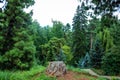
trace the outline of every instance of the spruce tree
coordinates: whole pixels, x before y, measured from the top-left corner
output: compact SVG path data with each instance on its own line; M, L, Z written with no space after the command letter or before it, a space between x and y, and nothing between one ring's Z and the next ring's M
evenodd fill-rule
M4 23L5 21L5 14L2 12L0 12L0 19L1 17L0 22L0 54L2 54L3 43L5 39L3 31L4 32L5 32L5 28L7 24L8 23Z
M28 7L33 5L34 4L34 0L7 0L8 4L7 3L6 9L3 14L5 15L1 23L0 24L4 24L3 25L4 28L0 31L2 36L4 36L1 39L2 44L0 50L0 65L3 65L1 66L0 67L0 68L5 69L28 69L33 65L34 59L34 55L36 51L32 38L30 30L30 25L32 24L32 20L31 16L33 16L29 13L26 13L24 10L24 8L28 8Z
M75 66L78 66L75 64L78 64L78 62L81 58L85 56L86 50L86 34L85 30L87 27L87 19L85 7L84 3L82 3L82 5L77 7L76 13L73 19L73 43L72 47L73 53L73 60L72 60Z

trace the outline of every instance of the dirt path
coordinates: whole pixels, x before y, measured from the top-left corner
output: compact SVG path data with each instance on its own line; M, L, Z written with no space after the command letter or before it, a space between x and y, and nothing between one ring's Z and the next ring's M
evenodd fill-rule
M106 78L111 80L113 77L117 79L120 79L120 77L112 76L107 76L99 75L90 69L81 69L83 70L94 76Z

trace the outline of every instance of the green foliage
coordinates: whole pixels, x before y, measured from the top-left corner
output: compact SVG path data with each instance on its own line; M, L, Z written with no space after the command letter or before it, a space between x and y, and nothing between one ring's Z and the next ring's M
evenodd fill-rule
M33 80L34 78L37 77L37 79L34 80L42 80L42 79L46 79L49 80L49 77L45 76L45 74L42 73L45 70L45 67L42 66L35 66L31 68L29 71L16 71L14 72L14 71L0 71L0 80ZM35 75L40 74L41 75L40 78L38 76ZM45 76L45 77L44 76ZM50 80L51 80L51 79Z
M11 74L13 72L3 71L5 72L0 71L0 80L10 80Z
M111 25L115 23L116 23L116 19L118 18L114 17L113 17L108 14L104 15L106 14L104 14L101 19L101 25L102 29L107 28L111 28L112 26Z
M94 46L92 50L90 50L91 56L91 66L97 68L101 68L102 56L103 58L104 53L105 53L114 46L113 41L113 39L110 33L110 30L107 28L102 31L99 31L96 35L95 42L94 40L94 45L92 46Z
M118 21L112 25L113 29L112 27L111 33L113 37L114 44L118 46L120 45L120 32L119 28L120 24L120 20L116 20Z
M106 52L107 51L114 46L113 42L113 38L110 32L110 29L109 28L105 28L103 31L99 31L96 35L96 41L98 39L99 40L103 43L101 44L104 50L102 50Z
M93 48L94 49L90 50L91 58L91 66L97 68L101 68L101 65L102 57L107 51L113 47L114 47L113 41L113 37L110 32L111 30L111 28L102 28L104 27L100 25L104 23L101 23L101 21L98 22L99 25L98 26L96 25L97 26L95 30L94 30L96 34L95 33L95 38L93 39L95 39L93 44Z
M120 60L120 46L115 46L117 47L114 47L107 52L103 57L102 62L102 68L105 72L105 74L110 75L116 75L120 74L120 64L119 66Z
M31 33L30 34L32 35L35 47L36 47L36 50L35 59L36 57L35 62L37 64L42 64L43 60L44 60L43 57L42 52L42 48L39 46L45 44L46 43L50 40L51 36L50 34L51 34L50 30L52 29L48 26L46 27L41 27L39 23L35 20L34 22L33 20L31 27L30 26L30 31Z
M33 44L33 42L29 43L31 42L26 42L26 44L24 44L24 41L22 41L17 43L16 43L14 48L6 52L6 54L2 56L2 62L1 60L2 63L0 64L3 64L7 67L9 64L9 68L7 69L13 69L11 68L18 69L27 69L31 66L33 65L33 60L34 62L33 58L34 60L34 56L36 49L35 51L35 46L30 44Z
M65 37L63 36L64 32L63 27L64 25L59 21L53 21L53 25L52 27L48 26L42 27L40 25L37 21L34 21L31 26L32 27L31 32L34 32L30 34L33 35L34 33L34 43L36 47L36 53L35 55L37 59L36 58L36 62L39 64L42 64L46 62L46 60L50 59L48 60L54 60L54 58L52 59L51 56L53 55L47 55L49 54L58 53L58 52L55 52L57 51L59 51L60 53L60 51L56 49L58 48L55 48L55 45L57 47L60 47L62 43L63 45L64 41L63 41L53 38L54 37L61 38ZM54 48L50 48L50 46L53 46ZM60 42L60 43L59 45L59 40ZM47 50L49 51L44 51ZM55 49L57 50L56 51L55 50ZM46 55L46 59L45 57Z
M120 24L120 20L117 19L117 17L113 17L113 12L119 10L118 6L119 2L119 0L106 1L104 0L93 0L89 3L89 0L86 0L89 4L88 4L81 0L81 4L82 5L77 7L76 13L73 19L73 28L71 31L71 27L69 23L68 23L64 26L63 22L57 21L52 21L53 24L52 27L48 26L42 27L40 25L36 20L32 22L32 10L30 13L26 13L23 8L28 8L28 7L33 5L34 4L34 0L7 0L8 3L4 12L0 12L0 66L1 64L0 69L5 69L9 70L14 69L14 70L18 69L22 70L24 69L28 69L35 64L45 64L49 61L58 60L62 60L66 62L67 64L71 63L73 66L77 66L87 52L89 52L91 57L91 63L92 67L99 68L101 67L101 62L103 62L103 70L105 70L106 74L115 74L120 73L117 69L119 69L120 66L116 63L119 63L119 54L120 36L120 32L119 28ZM12 80L29 80L30 76L33 76L38 71L28 72L23 72L23 75L21 73L12 74L7 71L5 72L0 72L0 79L7 80L11 79ZM36 80L43 80L41 79L48 80L52 80L55 78L51 78L47 77L44 73ZM91 13L89 13L88 9L91 9L90 8L94 10L95 14L101 14L101 17L99 21L96 16ZM87 16L89 16L93 18L93 19L88 22L87 20ZM97 6L93 6L91 3L95 3L93 4ZM23 76L24 75L28 77L23 77Z
M45 74L45 70L46 68L42 66L38 66L40 65L36 66L35 66L30 69L31 70L21 71L0 71L0 80L57 80L57 78L55 77L50 77ZM107 80L103 78L96 78L92 76L87 72L83 70L82 70L79 68L75 68L71 66L67 66L67 70L73 71L73 73L77 73L77 74L77 78L78 76L82 77L83 77L83 75L89 79L92 80ZM76 76L74 76L75 77L76 79ZM82 73L82 76L81 75Z
M113 76L111 80L120 80L118 78L114 77Z
M100 14L104 14L102 15L107 14L113 15L112 14L112 13L119 10L119 5L118 7L119 3L119 0L113 0L109 1L109 0L108 1L100 0L92 0L92 1L96 6L94 11L96 12L94 13Z
M66 59L67 64L70 62L73 57L72 53L71 52L71 48L69 46L65 45L62 47L62 48L64 55L65 53Z
M104 28L103 35L103 47L105 47L105 51L107 51L114 46L113 41L113 37L112 37L108 28L106 28L105 30Z
M64 26L63 27L64 34L64 38L66 41L66 45L70 46L71 48L72 44L72 34L71 27L69 23L68 23Z
M86 18L86 12L84 8L84 6L85 8L84 3L82 3L82 6L78 6L76 12L76 13L73 19L73 31L72 38L73 42L72 46L73 56L73 60L72 61L74 62L72 62L76 67L77 65L77 64L80 58L84 56L85 56L86 50L86 45L87 47L86 42L86 34L85 30L87 29L87 18L86 20L87 16Z
M6 10L2 13L0 13L2 17L1 16L0 24L4 25L0 28L0 44L3 44L1 45L0 46L0 58L1 56L0 63L0 69L29 69L33 64L35 56L34 58L34 56L36 52L36 47L34 46L33 37L30 33L30 26L32 22L31 14L29 13L24 12L24 10L23 9L33 5L34 4L34 0L21 1L19 0L18 1L14 0L8 0L8 5L7 3Z
M53 36L59 38L63 38L64 37L64 33L63 29L64 25L59 21L51 21L53 22L53 26L52 30Z
M63 52L62 47L65 43L65 40L63 38L59 38L53 37L53 39L52 37L48 43L41 46L42 50L42 54L44 57L44 62L58 60L65 60L65 56Z
M4 13L0 12L0 18L1 16L0 21L0 45L1 43L0 48L0 54L2 54L1 51L3 47L3 43L5 39L4 33L2 32L5 32L5 26L8 24L3 22L5 22L5 17L6 15Z

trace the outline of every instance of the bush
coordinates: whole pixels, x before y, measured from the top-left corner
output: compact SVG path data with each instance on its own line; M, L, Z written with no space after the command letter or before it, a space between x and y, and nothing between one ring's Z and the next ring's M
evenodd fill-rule
M1 66L0 67L1 70L7 70L5 69L9 70L14 69L12 70L16 69L17 71L17 69L21 70L30 69L33 65L34 61L34 57L36 50L36 49L32 41L30 42L18 41L20 42L16 42L15 47L10 50L6 51L4 55L0 55L0 65L3 65Z
M49 42L43 45L41 45L42 50L42 54L41 52L42 56L44 56L44 59L42 60L44 63L48 61L64 61L65 60L65 56L63 52L62 47L64 44L64 39L62 38L59 39L59 38L54 37L50 39Z
M103 56L102 63L102 68L105 72L105 74L110 75L116 75L120 74L120 63L119 65L120 61L120 47L119 46L115 46L117 47L114 47Z
M65 62L69 63L73 56L71 52L71 48L69 46L65 45L62 47L63 53L64 53L66 57L66 61Z

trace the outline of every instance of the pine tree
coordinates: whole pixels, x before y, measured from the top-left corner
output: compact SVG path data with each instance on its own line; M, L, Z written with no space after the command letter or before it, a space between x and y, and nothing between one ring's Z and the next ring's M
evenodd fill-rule
M8 24L3 22L5 22L5 14L2 12L0 12L0 19L1 17L0 22L0 45L1 43L0 48L0 54L2 54L3 43L5 39L3 31L4 32L5 32L5 28L7 25Z
M75 62L73 62L76 67L76 63L79 63L77 62L81 59L80 58L84 57L84 56L86 52L86 34L85 30L87 27L87 21L86 17L87 19L86 14L84 3L82 3L81 8L79 5L77 8L76 13L73 19L73 48L72 46L73 50L73 61Z
M0 65L3 65L1 66L0 67L0 68L5 69L28 69L33 65L34 59L34 55L36 51L33 41L33 39L31 35L32 35L30 31L30 25L32 24L32 20L31 15L30 13L26 13L23 9L33 5L34 4L34 0L8 0L8 5L7 3L6 9L3 14L5 15L4 19L3 17L4 29L1 30L1 34L3 34L3 39L4 37L3 41L1 40L3 45L2 46L0 52Z

